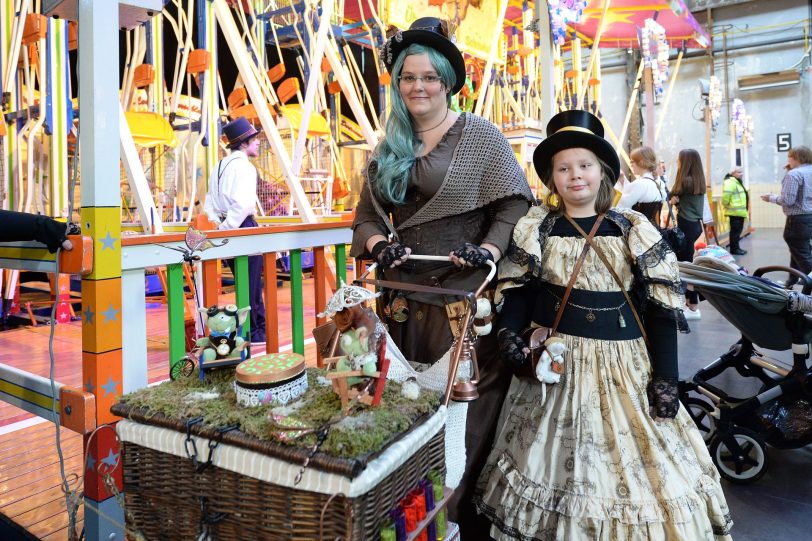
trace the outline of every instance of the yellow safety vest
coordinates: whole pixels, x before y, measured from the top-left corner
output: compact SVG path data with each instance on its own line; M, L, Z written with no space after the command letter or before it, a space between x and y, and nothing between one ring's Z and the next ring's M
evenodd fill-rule
M729 176L724 179L723 188L722 204L725 216L742 217L748 217L747 202L747 197L746 192L739 180L732 176Z

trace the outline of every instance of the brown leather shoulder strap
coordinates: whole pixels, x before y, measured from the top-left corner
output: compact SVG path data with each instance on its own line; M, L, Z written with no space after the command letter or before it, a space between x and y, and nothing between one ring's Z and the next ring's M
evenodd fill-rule
M553 325L550 331L550 337L554 334L559 324L576 279L585 260L587 252L592 244L591 242L586 242L577 260L569 281L556 314ZM605 215L599 215L588 236L585 235L588 241L592 239L597 231ZM567 219L574 223L569 217L565 215ZM583 232L579 227L579 232Z
M622 281L606 257L602 250L593 240L595 229L595 226L588 236L581 227L571 218L565 215L565 216L575 228L586 240L585 246L590 245L604 264L618 285L625 298L640 329L644 341L648 344L648 338L642 321ZM600 216L599 219L596 223L600 223Z

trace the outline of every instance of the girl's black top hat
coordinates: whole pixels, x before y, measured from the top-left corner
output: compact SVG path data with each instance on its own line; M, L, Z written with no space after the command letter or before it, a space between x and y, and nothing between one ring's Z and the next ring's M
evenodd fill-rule
M397 32L388 39L382 49L382 56L385 64L390 72L399 55L410 45L415 43L433 48L445 57L450 63L456 75L456 81L451 91L452 95L458 93L464 85L466 77L465 63L462 54L449 37L447 21L432 17L423 17L414 21L408 30Z
M557 152L571 148L586 148L594 153L609 166L609 174L614 176L613 180L617 180L620 172L620 163L617 153L614 148L604 137L604 128L599 118L589 112L581 110L569 110L560 112L549 121L546 128L547 137L536 148L533 155L533 161L535 169L539 176L543 178L542 174L552 161L553 157Z
M249 140L260 133L246 118L241 116L223 126L223 134L227 140L227 145L230 149L234 149L244 142Z

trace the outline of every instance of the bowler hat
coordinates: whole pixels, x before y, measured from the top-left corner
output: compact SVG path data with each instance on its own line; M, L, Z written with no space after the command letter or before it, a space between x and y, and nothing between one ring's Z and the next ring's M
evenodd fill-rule
M450 63L456 75L456 80L451 91L452 95L458 93L465 84L466 74L465 63L462 54L449 37L447 21L432 17L422 17L414 21L408 30L397 32L387 40L382 49L382 57L390 73L394 64L402 52L411 44L420 44L434 49L444 56Z
M581 110L570 110L560 112L549 121L546 128L547 137L538 145L533 154L533 161L535 169L539 176L543 178L543 173L550 165L555 154L563 150L573 148L585 148L591 151L610 167L608 172L616 181L620 172L620 161L614 148L604 137L604 128L599 118L589 112Z
M245 117L240 116L231 122L224 125L223 128L223 134L227 140L227 146L230 148L237 148L239 145L260 133L254 127Z

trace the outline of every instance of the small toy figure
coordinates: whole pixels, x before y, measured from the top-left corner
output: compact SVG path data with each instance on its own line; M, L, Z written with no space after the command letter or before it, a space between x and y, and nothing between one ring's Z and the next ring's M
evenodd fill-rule
M544 349L540 356L539 361L535 369L536 376L539 381L545 383L558 383L563 372L564 358L564 353L568 350L564 340L558 337L550 337L544 343Z
M371 347L369 330L363 326L356 328L349 328L341 333L338 345L339 350L343 355L339 357L336 366L336 371L355 371L360 370L364 376L371 377L377 372L378 366L377 350ZM350 386L363 382L362 378L347 378Z
M208 335L197 340L195 345L203 349L201 356L205 362L232 357L238 357L246 346L246 342L239 334L247 318L250 307L238 308L234 304L223 307L213 306L206 308L198 308L199 312L207 314L206 326L208 330Z
M375 384L375 398L371 400L374 406L379 402L386 374L385 351L385 327L366 303L379 295L357 286L343 284L329 300L326 310L318 316L332 318L340 335L337 346L339 356L330 359L334 364L335 372L327 376L334 381L334 386L342 399L342 404L346 405L349 396L347 388L366 383L368 377L377 378L379 383Z

